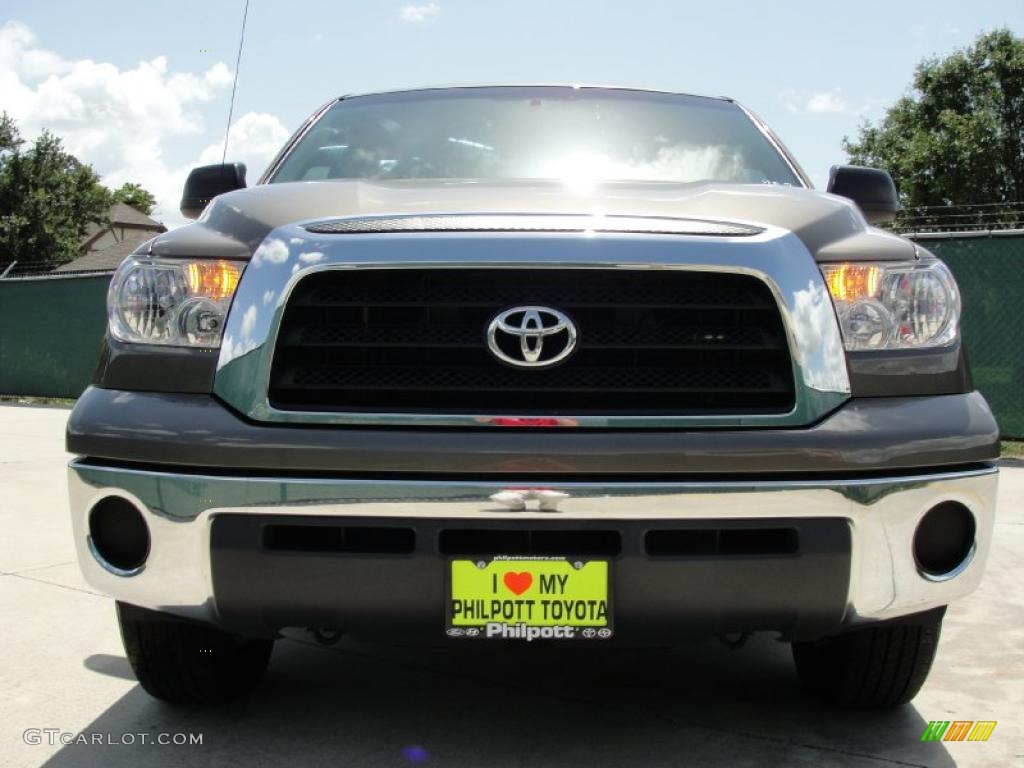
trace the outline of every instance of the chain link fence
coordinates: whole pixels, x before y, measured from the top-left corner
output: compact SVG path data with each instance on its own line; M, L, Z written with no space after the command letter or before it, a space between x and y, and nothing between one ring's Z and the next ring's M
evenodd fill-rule
M1011 230L1024 228L1024 202L1001 202L995 203L908 207L901 210L890 228L902 234L912 237L917 233L929 234L938 233L949 233L959 236L969 233L987 233L994 230Z
M106 326L106 294L111 275L107 274L87 274L63 273L13 277L9 274L0 281L0 394L77 398L89 383L97 363Z
M984 395L995 412L1003 438L1024 440L1024 230L1002 230L979 233L922 233L912 236L916 241L947 263L953 272L960 287L964 309L963 320L963 338L971 364L975 385Z
M20 261L0 262L0 279L24 277L65 277L71 275L83 275L112 274L112 268L84 269L70 269L66 267L58 272L55 270L69 263L65 261L34 261L30 262Z

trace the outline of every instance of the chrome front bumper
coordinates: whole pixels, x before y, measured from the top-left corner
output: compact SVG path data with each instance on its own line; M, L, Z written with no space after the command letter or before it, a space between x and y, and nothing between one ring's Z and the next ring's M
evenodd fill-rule
M991 544L998 471L994 468L870 479L577 483L547 482L532 489L524 482L309 479L188 474L119 468L75 460L69 466L71 512L79 562L88 584L121 601L213 622L220 620L211 566L211 525L219 515L250 515L467 521L562 526L597 522L657 525L659 521L721 521L791 519L842 519L850 529L849 587L845 607L838 606L842 625L893 618L945 605L977 588ZM970 509L977 521L976 545L970 559L947 579L928 578L918 571L910 547L916 525L928 509L943 501L958 501ZM99 500L111 495L123 497L143 510L152 541L148 562L130 573L106 565L90 546L88 512ZM442 559L430 541L417 547L417 556ZM380 564L380 575L386 579L386 563Z

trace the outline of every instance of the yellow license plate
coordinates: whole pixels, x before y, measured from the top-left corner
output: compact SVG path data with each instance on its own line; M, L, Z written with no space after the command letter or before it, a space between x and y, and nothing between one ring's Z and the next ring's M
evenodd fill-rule
M561 558L509 558L483 560L451 560L450 583L446 630L449 637L531 640L542 639L607 639L613 635L609 594L609 563L601 560L585 561Z

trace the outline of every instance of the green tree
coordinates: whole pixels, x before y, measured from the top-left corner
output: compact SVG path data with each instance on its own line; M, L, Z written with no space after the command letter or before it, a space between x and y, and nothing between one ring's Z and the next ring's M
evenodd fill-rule
M889 169L900 190L904 207L986 204L1024 201L1024 40L1003 28L981 35L971 46L942 58L926 59L917 66L910 92L890 107L878 125L864 123L856 140L845 138L843 144L852 163Z
M127 182L113 192L113 196L114 200L124 203L147 215L151 214L156 204L156 199L150 192L137 183Z
M11 150L16 150L23 143L21 139L14 120L5 112L0 114L0 152Z
M38 262L43 261L68 261L81 254L81 241L91 223L105 225L113 194L102 185L93 169L65 151L59 138L46 131L26 148L13 121L5 113L0 119L0 261Z

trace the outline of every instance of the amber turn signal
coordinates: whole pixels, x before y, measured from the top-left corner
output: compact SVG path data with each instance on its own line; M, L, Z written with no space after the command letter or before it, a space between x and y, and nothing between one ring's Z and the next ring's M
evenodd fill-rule
M881 267L874 265L841 264L825 271L829 292L836 301L849 301L877 296L884 272Z
M189 263L185 269L185 277L191 294L207 297L216 300L229 299L235 292L241 273L239 266L227 261L199 261Z

